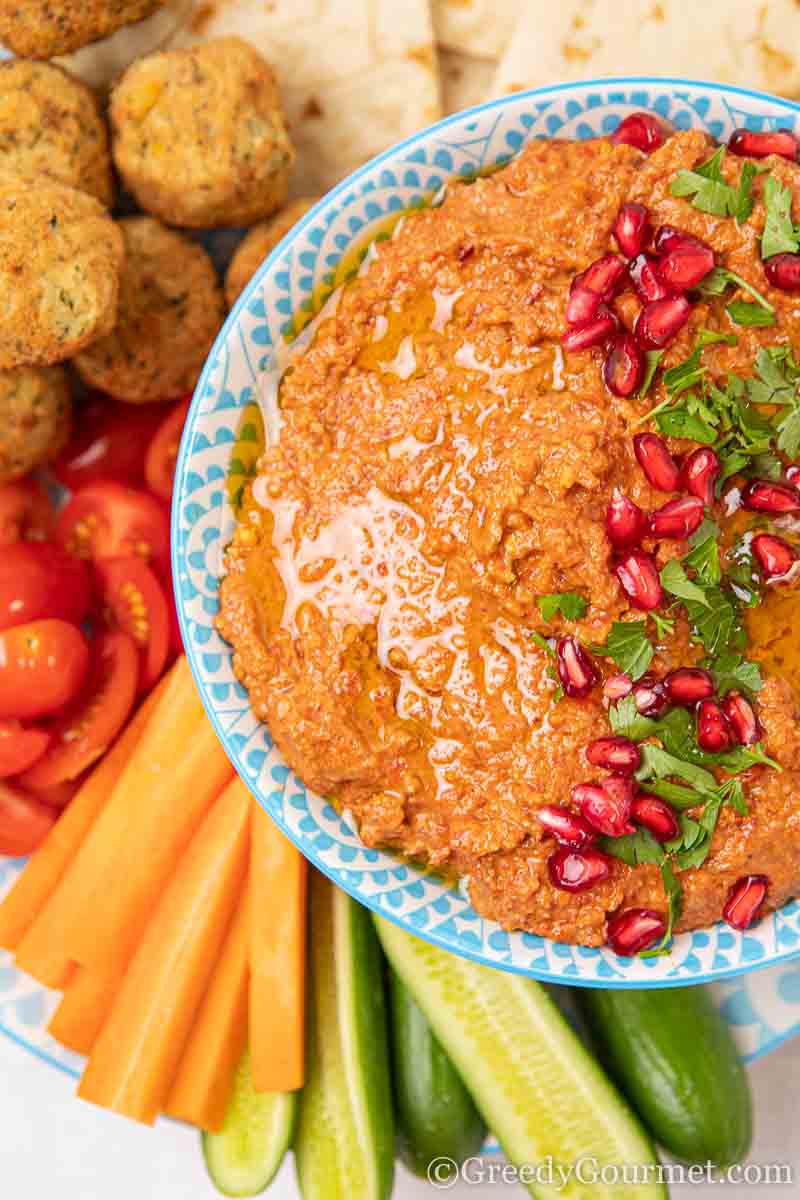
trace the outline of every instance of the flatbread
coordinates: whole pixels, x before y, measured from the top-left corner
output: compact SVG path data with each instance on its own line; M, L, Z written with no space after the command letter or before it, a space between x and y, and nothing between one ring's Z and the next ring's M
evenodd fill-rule
M538 0L432 0L434 28L437 39L444 47L477 57L496 60L504 53L522 9L529 6L539 9ZM559 0L550 0L557 5Z
M444 110L446 114L455 113L482 102L488 98L496 71L496 63L486 59L481 59L454 51L440 50L439 56Z
M756 88L792 97L800 96L800 6L793 0L770 0L769 5L747 0L708 0L688 6L685 0L562 0L558 3L530 0L523 10L492 87L497 95L542 85L588 78L632 74L694 78Z
M441 111L438 63L433 36L429 0L403 0L401 15L396 0L269 0L199 0L191 24L172 44L181 45L233 33L252 43L275 69L298 158L291 186L295 195L321 194L370 157L439 118Z

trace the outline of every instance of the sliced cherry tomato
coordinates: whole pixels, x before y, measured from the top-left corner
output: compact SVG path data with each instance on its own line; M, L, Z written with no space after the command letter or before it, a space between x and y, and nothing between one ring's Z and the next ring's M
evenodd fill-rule
M169 414L159 427L149 444L145 458L144 471L147 485L154 494L170 503L172 499L174 477L181 437L190 405L190 397L174 406Z
M28 769L43 755L50 741L50 734L44 730L34 727L26 728L16 719L0 720L0 779L18 774Z
M161 502L145 492L113 482L108 481L90 485L77 491L60 516L56 531L57 540L70 553L82 558L98 560L109 558L135 556L152 563L158 574L167 569L169 562L169 524L167 514Z
M21 785L35 790L48 789L77 778L83 771L103 755L130 715L136 697L139 673L139 657L135 642L125 633L114 632L99 635L92 644L92 663L86 687L76 703L67 712L48 723L46 727L52 736L52 742L41 759L18 779Z
M40 846L52 828L56 818L56 812L36 798L6 784L0 784L0 855L18 857L30 854Z
M68 805L89 773L88 771L74 780L65 781L59 784L50 787L36 788L27 783L27 791L35 798L48 806L60 811Z
M55 515L43 488L34 480L24 480L0 486L0 547L11 545L20 540L43 540L49 536L54 524Z
M79 693L87 676L90 656L86 638L76 626L62 620L44 619L13 627L0 634L0 718L28 720L55 713L73 701Z
M99 561L95 569L109 624L127 633L134 639L140 654L140 691L149 691L164 670L169 652L169 612L164 590L154 572L140 558L129 557Z
M82 561L68 554L58 545L51 543L20 542L4 549L0 557L0 630L42 618L58 618L79 625L89 610L92 598L92 585L89 571Z
M60 482L73 491L100 480L109 479L135 486L144 483L144 461L147 448L164 417L166 406L161 403L134 405L117 402L99 393L92 393L76 415L74 435L51 469Z
M173 588L171 578L165 588L168 608L168 613L170 636L170 661L182 655L184 650Z

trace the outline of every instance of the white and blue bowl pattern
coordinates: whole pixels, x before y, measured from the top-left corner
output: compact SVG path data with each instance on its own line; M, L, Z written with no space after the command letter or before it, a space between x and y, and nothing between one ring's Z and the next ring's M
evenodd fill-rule
M679 128L698 127L723 140L740 124L759 129L800 125L798 106L768 96L692 82L620 80L566 86L518 94L445 120L373 161L335 189L302 220L262 266L235 307L215 345L197 389L181 447L173 512L173 566L184 642L204 703L234 764L263 806L314 864L360 901L410 930L450 950L488 964L547 980L586 986L665 986L722 978L800 954L800 904L793 902L741 935L722 925L679 937L669 957L621 959L609 951L564 945L523 933L508 933L474 913L463 888L453 887L389 854L363 848L354 829L286 767L266 728L256 720L232 672L231 652L213 627L224 550L236 522L224 488L243 407L277 379L295 314L310 312L313 302L330 289L343 254L362 244L393 214L425 202L451 177L470 175L510 159L533 137L585 138L610 133L624 115L639 108L655 111Z
M280 353L298 312L311 313L313 301L331 287L337 267L349 249L362 243L392 214L425 202L452 176L470 175L509 159L532 137L584 138L610 133L625 114L641 108L657 112L680 128L698 127L723 140L739 125L759 130L787 126L800 132L800 107L763 94L680 80L619 79L543 89L493 102L447 120L382 155L331 192L298 225L265 262L237 304L218 339L197 389L179 455L173 516L173 564L181 626L189 659L206 708L235 766L264 808L318 868L360 901L417 934L459 954L496 967L563 984L614 987L668 986L717 980L714 996L732 1027L744 1058L757 1058L800 1030L800 966L789 963L800 954L800 904L794 901L744 935L721 926L678 937L672 955L654 960L620 959L608 951L561 945L526 933L509 934L475 914L464 893L388 854L363 848L354 830L322 799L311 793L283 762L266 729L254 719L245 693L232 676L230 649L213 629L223 551L235 524L224 487L242 411L278 373ZM14 969L10 956L0 952L0 1030L60 1068L75 1073L81 1061L55 1044L45 1031L54 997ZM0 859L0 893L11 884L22 863Z

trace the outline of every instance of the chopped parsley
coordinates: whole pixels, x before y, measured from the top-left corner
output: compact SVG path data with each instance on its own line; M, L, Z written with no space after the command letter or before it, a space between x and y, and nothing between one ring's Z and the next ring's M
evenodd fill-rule
M646 623L643 619L624 622L614 621L604 644L591 647L595 654L610 657L619 668L626 673L635 681L645 674L654 654L654 649L646 633Z
M665 351L663 350L650 350L645 352L645 369L642 382L640 386L638 394L640 398L644 397L649 390L652 384L657 370Z
M684 169L677 172L669 188L673 196L690 198L692 206L703 212L722 217L734 217L740 225L748 219L754 207L754 198L752 194L752 187L755 177L767 168L746 161L742 167L738 184L736 188L725 181L721 169L726 153L726 146L720 146L710 159L690 170Z
M744 327L767 327L776 324L776 318L774 310L769 310L760 305L744 301L733 301L726 307L726 311L734 323Z
M527 630L527 636L545 652L548 658L547 675L556 685L554 692L554 701L558 702L564 697L564 691L559 679L556 667L557 657L555 649L551 642L536 630Z
M708 296L723 295L729 286L733 285L748 294L755 301L755 305L747 305L746 307L757 307L774 318L774 308L760 292L739 274L727 268L720 266L715 266L693 289L703 295ZM743 306L745 302L734 302L728 306L728 313L737 304ZM713 340L732 340L718 334ZM757 324L757 321L743 321L737 323L744 324ZM762 320L761 324L774 324L774 319L770 321Z
M763 259L768 259L780 253L796 253L800 248L800 227L794 225L791 218L792 196L791 190L771 175L764 181L763 200L766 210L766 219L761 241L761 254Z
M577 593L569 592L546 594L539 597L537 602L542 618L549 623L559 612L566 620L575 621L582 619L588 610L588 603L586 599Z
M677 559L672 559L665 564L660 573L660 577L663 588L676 598L698 604L702 607L709 607L709 601L703 588L689 578L681 561Z

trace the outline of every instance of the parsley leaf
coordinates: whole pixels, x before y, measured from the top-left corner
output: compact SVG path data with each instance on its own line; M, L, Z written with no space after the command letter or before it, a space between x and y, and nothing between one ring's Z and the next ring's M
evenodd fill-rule
M716 780L712 773L704 768L679 758L660 747L648 743L641 746L641 764L636 773L636 778L640 781L675 777L682 780L701 792L714 790Z
M763 685L760 669L757 663L744 659L740 654L724 653L706 664L714 676L718 695L723 696L733 688L753 693L760 691Z
M705 590L689 579L680 560L672 559L661 569L660 578L662 585L666 591L680 599L691 602L705 607L709 606Z
M666 780L661 779L649 781L647 790L652 793L668 801L675 809L682 810L696 807L703 803L703 796L694 789Z
M549 622L560 612L565 619L573 621L580 620L586 613L588 609L588 603L585 598L576 593L570 592L546 594L539 597L537 602L543 619Z
M715 532L706 537L703 541L697 543L685 558L684 562L695 571L698 581L708 585L716 585L720 583L722 575L720 563L719 546L717 538L716 526Z
M652 610L648 615L655 625L657 638L662 641L674 633L675 625L674 619L663 616Z
M685 600L685 606L693 636L702 643L709 655L716 655L727 647L738 649L745 640L736 605L720 587L704 589L702 604L694 600Z
M769 313L774 313L774 308L764 296L752 285L739 274L727 268L720 266L715 266L692 290L707 296L722 295L729 285L734 285L752 297L758 307Z
M747 220L753 208L752 183L757 174L763 169L749 162L743 166L738 184L735 188L726 182L722 174L721 167L726 151L725 146L720 146L711 158L691 170L684 169L677 172L670 186L671 195L682 197L692 197L691 204L700 211L723 217L732 216L740 224Z
M641 398L645 396L651 387L654 377L665 351L663 350L650 350L645 352L645 369L642 382L637 395Z
M645 673L654 655L654 649L646 634L646 621L614 622L604 644L592 647L596 654L610 657L619 668L630 676L632 680L637 680Z
M791 219L792 191L771 175L764 181L763 200L766 210L766 220L761 242L761 254L763 259L768 259L777 254L787 252L794 253L800 249L800 232Z
M775 325L777 320L774 310L770 311L757 304L743 301L733 301L727 306L726 310L732 321L740 326L748 326L765 327Z
M635 741L639 741L652 735L658 724L652 719L639 714L633 695L628 695L610 707L608 715L612 731Z
M670 860L666 857L660 865L662 881L668 902L668 921L667 928L661 941L658 945L642 952L641 957L645 959L656 957L669 953L673 936L673 930L683 912L683 889L676 877Z
M550 660L547 667L547 674L550 679L555 682L556 686L553 693L554 702L558 702L564 697L564 690L559 680L555 664L557 660L557 656L554 646L542 635L538 631L532 630L527 630L527 636L542 649L543 649Z
M664 858L664 852L661 846L649 832L640 828L636 833L623 835L615 838L605 837L600 839L600 846L607 853L631 866L636 866L649 863L660 865Z

